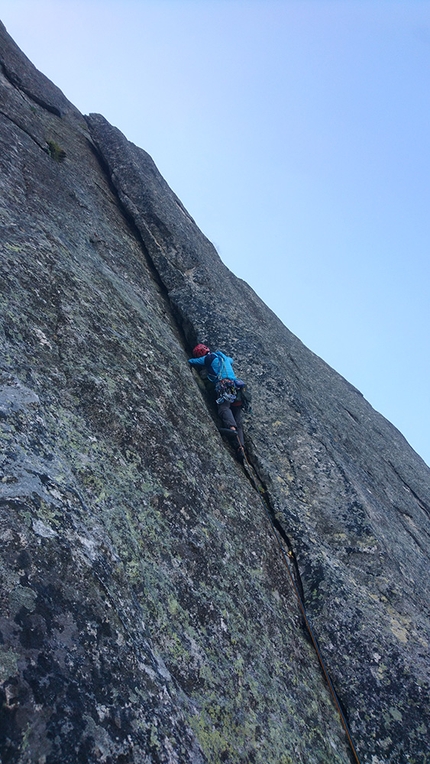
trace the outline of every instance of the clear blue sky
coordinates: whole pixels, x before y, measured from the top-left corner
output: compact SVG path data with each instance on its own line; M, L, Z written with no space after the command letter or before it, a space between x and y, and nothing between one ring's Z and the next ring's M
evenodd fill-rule
M300 339L363 392L372 405L397 426L422 457L430 464L430 344L429 340L430 200L430 0L125 0L0 0L0 16L10 33L35 65L54 81L83 113L99 112L152 155L162 173L233 272L247 281Z

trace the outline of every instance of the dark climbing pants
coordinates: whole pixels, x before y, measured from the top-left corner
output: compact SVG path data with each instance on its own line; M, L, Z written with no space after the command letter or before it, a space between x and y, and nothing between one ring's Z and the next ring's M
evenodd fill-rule
M242 424L243 410L242 406L234 406L227 402L224 402L218 405L218 414L222 422L224 428L236 427L240 443L243 447L244 443L244 440Z

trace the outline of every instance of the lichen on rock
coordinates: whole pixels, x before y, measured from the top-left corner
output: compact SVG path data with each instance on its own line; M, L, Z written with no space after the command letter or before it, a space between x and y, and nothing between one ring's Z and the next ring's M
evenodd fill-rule
M341 764L351 761L351 750L313 649L268 515L276 519L295 553L305 603L362 764L425 764L429 723L428 580L430 485L428 469L400 435L354 388L302 345L243 282L230 273L148 157L97 114L84 119L53 84L36 71L0 26L1 147L1 302L0 417L2 449L0 507L1 564L0 665L1 694L0 757L17 764L72 762L193 762ZM219 435L213 407L186 364L194 342L203 340L230 351L242 376L253 384L254 416L246 422L246 442L252 481ZM63 161L53 161L48 142L61 148Z

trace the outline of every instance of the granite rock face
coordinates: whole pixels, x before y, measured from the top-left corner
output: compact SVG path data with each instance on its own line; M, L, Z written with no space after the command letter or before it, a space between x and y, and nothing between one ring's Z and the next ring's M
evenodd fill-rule
M228 270L148 157L98 114L84 118L52 83L36 70L0 25L1 306L0 423L1 427L0 560L0 759L3 764L78 762L240 762L302 764L424 764L428 759L429 713L429 624L430 471L397 430L367 403L357 390L302 345L247 286ZM246 443L251 467L244 471L220 436L211 402L186 363L195 341L204 341L233 355L238 374L252 383L254 415L246 421ZM346 718L357 754L355 760L308 636L293 588L268 514L272 513L294 552L307 611Z

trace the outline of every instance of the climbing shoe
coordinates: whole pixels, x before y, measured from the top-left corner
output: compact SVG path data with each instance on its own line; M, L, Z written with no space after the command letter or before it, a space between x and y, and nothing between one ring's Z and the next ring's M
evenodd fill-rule
M237 429L225 428L219 428L219 432L224 435L226 435L232 437L237 437L238 436Z
M245 459L245 451L243 447L241 445L236 451L236 457L239 462L243 464Z

